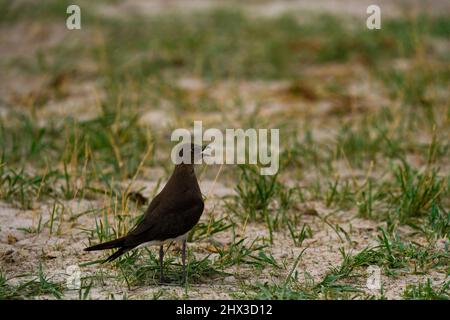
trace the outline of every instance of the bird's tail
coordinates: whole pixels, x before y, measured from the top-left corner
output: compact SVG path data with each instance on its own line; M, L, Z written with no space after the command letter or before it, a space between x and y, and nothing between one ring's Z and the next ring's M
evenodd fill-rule
M84 251L92 251L101 250L118 248L123 246L124 244L125 237L123 237L114 240L99 244L89 247L84 249Z
M132 249L130 248L121 248L118 250L102 262L102 264L105 263L110 262L116 259L128 251Z

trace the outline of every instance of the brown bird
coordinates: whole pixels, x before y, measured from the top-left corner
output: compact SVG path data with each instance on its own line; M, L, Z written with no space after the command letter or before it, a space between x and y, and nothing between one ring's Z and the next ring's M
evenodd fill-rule
M205 148L194 144L183 144L177 153L179 158L174 170L167 183L158 195L152 200L141 221L125 236L108 242L92 246L84 249L86 251L104 250L117 248L118 250L106 259L103 263L113 261L128 251L138 247L149 245L159 245L160 279L161 283L165 281L163 271L163 261L164 255L163 244L167 242L177 241L182 243L183 282L186 280L186 239L189 231L197 224L204 210L204 204L201 191L196 177L193 164L201 157ZM189 156L183 157L183 152L185 154L189 152Z

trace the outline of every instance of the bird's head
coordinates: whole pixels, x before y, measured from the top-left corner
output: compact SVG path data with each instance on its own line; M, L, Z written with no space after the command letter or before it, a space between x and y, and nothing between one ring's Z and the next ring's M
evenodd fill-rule
M189 164L199 164L205 151L208 150L207 145L203 145L203 146L192 143L186 143L176 147L175 152L175 160L172 156L172 160L174 160L175 164L182 164L180 163Z

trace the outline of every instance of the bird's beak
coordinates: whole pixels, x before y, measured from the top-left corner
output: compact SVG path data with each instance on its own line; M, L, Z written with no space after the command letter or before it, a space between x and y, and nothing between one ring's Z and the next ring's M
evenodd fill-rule
M209 145L204 145L203 147L202 145L202 150L201 154L203 155L210 156L211 154L211 149Z

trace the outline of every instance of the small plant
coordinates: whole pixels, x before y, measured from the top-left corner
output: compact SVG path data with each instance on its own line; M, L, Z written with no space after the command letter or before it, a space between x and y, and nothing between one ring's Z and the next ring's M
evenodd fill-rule
M31 209L35 201L41 200L45 196L51 196L55 195L54 185L56 177L56 172L52 172L42 175L31 175L23 170L25 169L17 170L4 166L0 166L0 199L3 199L16 205L23 209Z
M220 247L215 247L219 255L218 262L223 268L228 267L236 265L245 264L256 266L261 268L266 264L257 256L253 253L259 252L268 246L266 245L259 244L261 238L257 238L248 244L245 243L245 239L239 239L238 241L234 241L228 246L224 248Z
M216 220L212 215L210 219L207 223L203 222L199 222L193 229L190 233L188 239L189 242L202 240L210 237L215 234L226 230L234 226L230 223L229 223L223 218Z
M276 196L279 191L281 186L277 179L278 174L265 176L259 174L256 166L244 165L239 166L240 171L239 182L235 189L237 194L233 199L232 203L227 202L227 207L243 219L245 224L249 221L264 221L269 229L269 233L270 241L273 242L274 218L272 215L271 204L272 206Z
M295 246L300 248L303 242L306 238L312 238L313 235L311 227L307 224L304 224L301 229L300 232L296 232L292 223L288 222L288 227L290 234Z
M391 201L394 206L393 208L398 217L401 222L406 222L411 219L430 215L430 212L434 205L438 205L440 202L440 197L445 187L444 180L438 177L437 172L433 170L428 170L423 173L416 172L406 164L403 165L396 170L396 182L399 190L393 195Z
M430 215L428 217L428 223L432 231L430 238L437 237L450 238L450 211L443 208L437 204L433 204L433 205L430 211Z
M444 281L440 288L433 287L433 283L429 277L425 283L419 283L418 285L412 284L407 285L402 295L405 299L420 300L450 300L450 281Z
M23 281L16 285L12 285L8 283L9 281L4 274L0 272L0 299L23 299L32 298L38 296L47 295L51 295L60 300L63 296L63 285L59 283L52 282L44 273L41 265L39 265L38 273L35 277L34 275L31 280Z
M239 165L240 173L239 182L236 187L236 191L238 195L240 205L244 211L246 216L252 221L256 221L265 218L270 205L280 187L280 185L277 179L277 175L270 175L268 176L260 175L256 167L247 165Z

